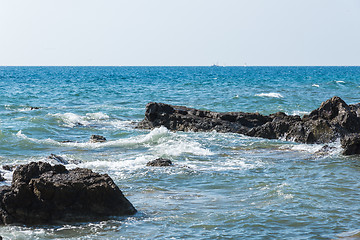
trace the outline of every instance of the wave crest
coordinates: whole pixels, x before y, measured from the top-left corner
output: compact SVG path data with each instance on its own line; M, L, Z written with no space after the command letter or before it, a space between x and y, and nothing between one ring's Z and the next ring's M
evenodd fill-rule
M283 98L283 95L279 94L281 93L276 93L273 92L269 93L264 93L256 94L254 95L260 97L264 97L279 98Z

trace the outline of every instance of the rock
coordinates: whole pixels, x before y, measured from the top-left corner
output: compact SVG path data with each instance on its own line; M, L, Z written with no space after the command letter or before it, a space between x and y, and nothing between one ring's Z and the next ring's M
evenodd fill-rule
M105 142L106 140L106 138L100 135L92 135L90 138L90 142L94 143L99 142Z
M340 98L336 96L320 104L321 106L302 118L299 116L290 116L280 112L266 116L256 113L232 112L223 113L206 111L185 107L152 102L147 104L145 114L145 118L137 126L137 128L152 129L157 127L164 126L170 130L183 131L211 131L239 133L249 136L276 139L282 138L303 143L329 143L334 141L339 138L342 139L347 135L360 132L360 104L348 105ZM354 145L347 140L343 140L345 149L348 142L352 146ZM344 153L357 152L349 150L345 150Z
M341 144L343 149L343 154L346 155L360 154L360 134L358 133L353 133L355 134L351 134L347 135L341 139Z
M3 165L2 168L7 171L12 171L19 165Z
M121 191L107 174L100 174L92 172L91 169L79 168L68 170L62 165L58 165L52 166L48 163L40 162L31 162L31 163L19 166L15 169L11 186L4 186L0 187L0 219L3 224L21 223L22 224L46 224L58 222L89 221L105 219L111 216L117 216L134 214L136 210L133 206L124 196Z
M146 165L147 166L155 166L159 167L166 166L173 166L173 162L172 164L171 160L162 158L159 158L148 162Z
M36 110L40 109L40 107L30 107L30 110Z
M68 164L70 163L63 158L63 157L53 154L52 153L49 157L48 155L48 159L52 160L56 160L55 161L61 164Z

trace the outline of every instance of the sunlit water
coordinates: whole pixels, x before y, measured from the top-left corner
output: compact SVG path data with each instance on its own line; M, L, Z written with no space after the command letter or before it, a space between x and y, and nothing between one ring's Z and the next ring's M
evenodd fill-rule
M346 157L342 156L339 142L335 142L331 151L324 153L319 151L323 145L307 145L290 142L247 137L242 135L211 132L205 133L172 132L163 127L151 131L135 129L135 124L143 119L146 103L153 101L217 111L240 111L267 114L282 111L288 114L306 114L318 107L322 102L335 95L341 97L349 104L360 102L360 67L0 67L0 164L20 164L32 161L50 161L46 158L52 153L62 156L70 162L82 161L78 164L70 163L67 168L85 167L101 173L108 173L139 212L131 217L113 218L107 221L50 226L0 226L0 235L8 239L247 239L359 239L360 225L360 158L356 156ZM159 157L170 158L176 166L167 168L147 167L146 163ZM91 134L104 135L108 141L104 143L88 143ZM8 180L5 184L10 184L12 173L1 170Z

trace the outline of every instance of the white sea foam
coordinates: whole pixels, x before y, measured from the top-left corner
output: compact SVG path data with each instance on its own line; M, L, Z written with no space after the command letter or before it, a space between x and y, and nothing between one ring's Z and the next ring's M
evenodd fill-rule
M338 154L342 151L342 150L339 138L337 141L331 143L325 144L305 144L285 145L280 148L282 149L289 149L297 151L302 151L311 153L315 154L316 153L320 153L324 152L323 149L325 146L329 146L328 151L325 152L329 155Z
M291 114L287 113L289 115L297 115L302 116L306 114L310 114L310 112L298 110L294 110Z
M264 93L256 94L254 95L260 97L264 97L279 98L283 98L283 95L279 94L281 93L276 93L273 92L269 93Z
M343 81L339 80L341 81L336 81L336 83L345 83L345 81Z
M203 161L200 165L192 163L186 164L189 166L200 171L208 171L215 172L213 171L220 172L232 170L240 170L240 171L244 170L253 169L258 167L262 167L264 164L263 162L259 160L253 161L247 161L246 159L240 158L236 158L232 159L227 159L220 164L218 162L212 163L214 162L209 162L206 165Z
M111 119L110 116L105 113L99 112L95 113L86 113L86 114L82 116L77 114L71 113L65 113L47 114L50 116L55 117L59 121L63 123L63 126L72 128L78 126L95 126L99 128L104 128L113 127L117 129L128 129L130 125L131 127L132 121L115 119Z
M157 153L166 155L171 156L178 156L184 154L191 154L201 156L206 156L215 154L210 151L210 150L203 147L202 147L200 143L183 139L170 139L166 141L165 141L158 145L153 148L153 151Z
M65 126L72 128L73 127L80 125L84 125L86 126L90 124L89 120L88 122L86 118L87 117L82 116L72 113L58 113L54 114L49 114L49 115L54 117L63 122Z
M21 129L16 135L18 137L27 141L28 141L41 144L47 144L56 145L60 145L60 143L52 139L49 139L51 138L41 140L34 138L29 137L22 133Z
M313 87L321 87L317 84L312 84Z

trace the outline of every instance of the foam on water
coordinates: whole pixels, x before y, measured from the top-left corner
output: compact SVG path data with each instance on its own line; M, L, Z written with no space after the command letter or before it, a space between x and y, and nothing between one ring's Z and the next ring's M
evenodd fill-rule
M49 115L54 117L63 122L65 126L72 128L81 125L88 126L93 123L99 122L103 120L108 120L109 116L106 114L101 112L93 113L86 113L86 115L85 116L81 116L77 114L68 112L69 113L63 113L49 114Z
M16 135L17 137L26 141L32 142L40 144L45 144L56 145L60 145L62 144L54 140L49 138L47 139L38 139L29 137L22 133L22 130L21 130L16 133Z
M308 114L309 114L311 113L307 111L295 110L291 113L285 113L288 115L295 115L293 116L297 115L302 116Z
M170 139L165 141L164 141L158 145L153 148L153 151L156 153L165 155L170 156L177 156L181 155L185 153L202 156L207 156L215 154L213 153L208 149L203 148L200 143L192 141L189 141L185 139Z
M328 155L336 155L340 154L342 150L340 140L339 138L337 141L326 144L304 144L300 143L286 144L280 147L280 149L289 149L297 151L301 151L308 152L314 154L321 153L325 153Z
M59 142L52 139L46 139L42 140L34 138L29 137L23 134L21 130L16 134L17 137L25 140L31 142L42 144L56 145L88 149L95 149L109 147L131 147L142 146L149 147L154 153L159 155L178 156L185 153L203 156L212 155L214 154L211 151L202 147L200 143L190 140L184 136L180 136L175 133L171 133L168 129L164 127L159 127L161 128L156 128L146 134L128 138L124 138L116 140L109 140L105 142Z
M255 94L255 96L262 97L278 98L283 98L283 94L282 96L280 93L270 92L272 93L265 93Z

